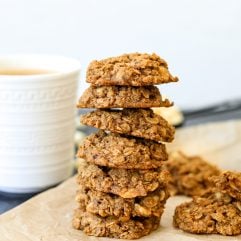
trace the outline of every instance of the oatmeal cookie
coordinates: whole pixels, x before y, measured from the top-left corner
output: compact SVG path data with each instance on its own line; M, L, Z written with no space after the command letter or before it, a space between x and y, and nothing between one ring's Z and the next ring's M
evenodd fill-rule
M77 193L76 200L82 208L84 204L86 211L103 217L113 216L117 218L122 221L127 221L134 217L161 217L164 210L164 206L169 195L166 187L159 188L153 192L149 193L146 197L127 198L123 198L119 196L112 194L105 193L98 191L92 190L81 185L79 190Z
M82 115L81 119L81 123L87 125L95 127L101 129L110 131L116 133L124 134L143 138L153 140L159 142L161 141L166 142L171 142L174 138L175 130L173 126L169 125L167 121L160 116L156 114L150 109L124 109L122 110L98 110Z
M147 54L133 53L131 54L125 54L121 56L109 58L103 60L91 62L87 70L87 81L93 85L102 86L116 85L127 86L144 86L174 82L178 81L178 78L171 75L168 69L167 63L156 54Z
M211 178L211 181L213 181L217 189L224 193L226 193L236 199L240 201L241 201L241 173L226 171L227 172L223 172L221 175Z
M218 192L213 194L208 197L197 197L192 200L194 201L184 203L178 206L175 211L174 218L174 226L183 230L187 232L199 234L209 234L236 235L241 234L241 203L231 198L229 195Z
M146 235L155 230L159 227L160 222L160 218L156 217L146 218L134 218L124 222L115 217L108 217L104 218L87 212L83 209L76 209L74 213L74 217L72 223L72 224L75 229L82 230L88 235L100 237L105 237L125 239L136 239Z
M81 185L94 190L115 194L120 196L124 198L134 198L138 196L146 196L149 192L153 191L167 183L169 178L169 174L166 170L154 169L147 170L129 169L131 170L123 169L118 169L114 168L102 167L91 164L86 163L85 161L81 161L79 167L79 173L77 178L77 182Z
M117 86L90 86L83 94L79 100L77 107L80 108L140 108L163 107L169 107L173 105L168 99L163 99L160 93L158 88L154 86L139 87Z
M77 156L86 160L87 162L102 166L106 166L110 167L128 169L148 169L157 168L163 165L164 161L168 158L165 145L153 141L137 138L129 137L113 133L108 134L103 131L100 131L87 137L79 148Z
M210 191L214 185L209 178L213 176L219 175L221 172L217 167L209 163L204 160L199 156L187 156L180 151L178 152L174 152L169 155L169 160L165 163L166 169L170 172L171 176L169 186L169 190L171 195L180 194L191 196L201 196L206 193Z

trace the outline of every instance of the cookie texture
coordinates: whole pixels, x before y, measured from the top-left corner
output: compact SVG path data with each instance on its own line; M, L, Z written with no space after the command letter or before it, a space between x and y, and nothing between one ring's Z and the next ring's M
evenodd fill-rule
M127 169L149 169L161 167L168 158L165 145L152 141L139 138L135 138L112 133L107 134L102 130L87 137L79 148L77 156L86 160L87 162L102 166Z
M166 187L159 188L153 192L149 193L146 197L127 198L123 198L119 196L89 189L81 186L78 192L75 200L79 203L80 207L86 207L86 211L103 217L113 216L117 218L121 221L127 221L134 217L161 217L164 210L164 206L169 195Z
M241 201L241 173L236 172L226 171L225 173L224 171L221 175L214 177L211 179L214 183L217 189L221 191L223 193L225 193L238 200Z
M163 107L169 107L173 105L168 99L163 99L160 93L158 88L154 86L139 87L117 86L90 86L83 94L79 100L77 107L80 108L140 108Z
M184 203L178 206L175 211L173 223L175 227L179 228L187 232L199 234L213 234L232 235L236 235L241 234L241 203L230 197L229 195L218 192L213 194L208 197L196 197L193 201Z
M169 184L169 188L171 195L180 194L190 196L201 196L206 193L210 192L214 185L212 181L210 181L210 177L215 176L220 174L221 172L217 167L209 163L204 160L199 156L187 156L180 151L178 152L174 152L169 155L169 160L164 164L171 175L171 178Z
M156 230L158 227L160 222L160 218L156 217L146 218L134 218L127 221L121 221L117 218L113 217L108 217L104 218L85 211L84 209L75 209L74 216L72 224L75 229L83 230L87 235L101 237L105 237L125 239L136 239L149 234L152 231Z
M161 141L166 142L171 142L174 138L175 130L173 126L169 125L167 121L160 116L156 114L150 109L134 109L112 110L99 110L98 110L82 115L81 119L81 123L87 125L95 127L101 129L110 131L116 133L124 134L143 138L153 140L159 142Z
M171 75L168 69L167 63L156 54L149 54L133 53L131 54L126 54L116 57L108 58L103 60L91 62L87 70L87 81L93 85L102 86L116 85L127 86L144 86L174 82L178 81L178 78Z
M115 194L120 196L124 198L134 198L138 196L146 196L149 192L153 191L167 183L169 178L169 173L165 170L155 169L147 170L121 169L102 167L91 164L89 164L85 161L81 161L79 167L79 173L77 178L77 182L81 185L91 189L103 192Z

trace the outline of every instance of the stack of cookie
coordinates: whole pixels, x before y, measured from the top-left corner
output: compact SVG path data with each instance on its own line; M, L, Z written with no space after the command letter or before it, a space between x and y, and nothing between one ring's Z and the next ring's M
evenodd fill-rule
M199 234L212 234L233 235L237 235L241 234L241 173L228 171L223 173L218 176L210 178L214 186L213 190L203 196L199 197L194 197L192 201L184 203L176 207L174 218L173 222L175 227L179 228L187 232Z
M163 212L165 203L169 195L167 190L168 172L162 168L163 164L168 158L165 145L160 142L171 142L174 137L174 128L164 119L152 111L150 107L168 107L173 104L168 100L163 100L158 88L153 85L171 82L176 82L178 79L169 73L166 62L157 55L140 54L135 53L93 62L89 65L87 73L87 82L92 84L84 93L78 103L78 108L99 108L82 116L81 120L82 124L102 129L96 133L89 136L80 147L77 156L85 160L80 166L78 177L79 190L76 198L79 204L73 220L73 225L76 229L80 229L89 235L129 239L135 239L148 234L159 226L161 216Z

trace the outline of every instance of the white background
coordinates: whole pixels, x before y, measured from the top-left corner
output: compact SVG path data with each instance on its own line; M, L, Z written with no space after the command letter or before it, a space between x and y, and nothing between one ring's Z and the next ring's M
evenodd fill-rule
M171 0L167 1L155 0L23 0L0 0L0 54L17 53L43 53L63 55L77 58L81 61L83 72L90 60L121 54L125 52L156 52L168 61L171 72L180 77L180 82L176 84L171 84L161 87L161 91L169 96L179 105L184 108L194 108L216 102L241 97L241 0L200 0L196 1L190 0ZM87 86L84 82L84 72L80 84L80 93Z

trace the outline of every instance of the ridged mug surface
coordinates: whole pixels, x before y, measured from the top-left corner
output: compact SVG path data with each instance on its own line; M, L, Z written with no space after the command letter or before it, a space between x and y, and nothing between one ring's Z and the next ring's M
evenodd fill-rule
M80 68L78 61L62 57L54 56L32 55L0 56L0 68L30 69L35 69L46 70L47 72L43 74L27 75L0 75L0 190L12 192L34 192L56 184L64 180L71 174L71 170L74 153L74 140L75 122L74 124L75 110L76 94Z

